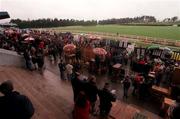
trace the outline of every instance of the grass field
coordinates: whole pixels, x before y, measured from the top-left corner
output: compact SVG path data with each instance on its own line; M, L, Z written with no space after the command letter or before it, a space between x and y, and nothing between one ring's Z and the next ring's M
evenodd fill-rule
M131 26L113 25L98 25L96 26L78 26L60 27L56 28L56 30L64 30L75 31L92 32L97 32L112 33L116 33L130 35L145 36L157 38L171 39L174 40L180 40L180 27L170 26Z

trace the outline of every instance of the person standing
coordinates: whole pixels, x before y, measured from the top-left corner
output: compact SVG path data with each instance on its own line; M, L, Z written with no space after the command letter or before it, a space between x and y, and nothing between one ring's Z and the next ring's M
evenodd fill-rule
M100 115L103 116L108 117L109 114L112 106L112 102L115 102L116 100L116 99L115 95L112 94L109 89L110 87L109 83L105 83L105 84L104 88L98 91L98 93L100 100L100 107L99 105L100 109Z
M72 76L73 70L73 66L71 64L67 64L66 67L67 78L70 82Z
M23 95L22 95L18 92L17 91L13 91L13 85L11 81L4 81L0 86L0 92L5 96L0 97L0 118L3 119L30 119L33 115L35 110L34 109L33 105L27 96Z
M73 96L74 94L73 99L74 97L74 103L76 100L78 95L81 90L80 82L78 78L78 76L81 74L73 72L73 76L71 82L72 87L73 91Z
M95 57L96 70L97 72L99 70L100 66L100 58L97 54Z
M94 76L90 76L89 81L87 84L86 88L85 86L86 90L86 93L91 105L91 113L94 114L95 110L95 104L97 99L98 89L96 83L96 77Z
M44 54L43 49L40 49L40 47L37 51L37 59L38 69L41 73L42 74L44 69L42 68L46 68L44 66Z
M163 76L163 71L164 70L160 69L155 73L156 83L154 83L158 86L160 86Z
M81 50L79 46L76 51L76 60L77 62L81 62Z
M37 59L36 50L33 46L31 49L31 58L32 56L31 60L32 58L32 63L33 63L35 71L37 68L38 70L37 63Z
M90 103L87 98L84 92L81 91L78 96L76 102L75 100L75 104L73 114L73 119L89 119L90 104Z
M26 63L26 68L30 70L32 70L31 61L31 57L29 52L28 49L25 49L24 54L23 53Z
M124 92L123 97L127 99L128 97L128 91L130 87L130 83L131 85L130 81L129 76L126 76L124 80L122 81L123 85L123 88Z
M133 89L132 95L135 96L136 96L137 93L139 88L140 83L143 82L143 78L140 73L137 73L135 77L134 76L133 84L134 88Z
M63 81L65 79L64 75L65 69L66 71L65 65L63 61L64 60L61 60L58 65L60 72L60 77Z

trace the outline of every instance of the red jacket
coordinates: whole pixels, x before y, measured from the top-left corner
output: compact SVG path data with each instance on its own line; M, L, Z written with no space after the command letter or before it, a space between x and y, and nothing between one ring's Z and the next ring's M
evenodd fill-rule
M44 42L42 40L39 45L39 48L44 49Z
M73 119L89 119L90 103L88 100L86 103L86 106L84 108L80 107L79 107L75 105L74 114L73 118L74 117Z
M140 60L139 63L140 64L145 65L145 61L144 60Z

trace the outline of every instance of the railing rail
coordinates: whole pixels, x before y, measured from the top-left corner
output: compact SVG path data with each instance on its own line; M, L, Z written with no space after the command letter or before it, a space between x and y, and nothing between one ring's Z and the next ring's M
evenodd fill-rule
M82 31L74 30L59 30L57 31L63 32L72 32L74 34L82 34L82 33L87 35L91 35L91 34L99 36L103 38L107 38L119 40L127 40L131 42L141 42L147 44L157 44L171 46L176 47L180 47L180 40L174 40L170 39L158 38L143 36L132 35L122 34L111 33L95 32ZM52 29L50 30L56 31L58 30L56 29Z

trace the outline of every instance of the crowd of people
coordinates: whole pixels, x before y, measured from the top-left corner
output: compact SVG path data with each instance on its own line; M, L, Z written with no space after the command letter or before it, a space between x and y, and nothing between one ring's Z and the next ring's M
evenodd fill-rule
M99 99L99 112L102 117L107 117L110 111L112 106L112 102L116 101L116 96L113 91L110 90L110 84L106 82L103 89L98 89L96 82L96 77L91 75L106 74L109 74L109 78L114 80L115 76L119 78L115 82L120 81L123 86L123 96L126 100L129 95L129 89L133 86L132 94L140 99L145 100L150 97L150 93L149 89L154 85L158 86L162 85L166 87L172 87L172 77L175 67L179 67L179 62L171 60L168 54L164 59L152 55L153 50L148 50L142 55L139 57L135 51L131 53L127 51L126 47L119 47L119 41L113 42L107 42L107 40L95 38L88 38L85 36L81 36L76 38L70 33L58 33L46 31L8 29L6 29L3 34L0 34L0 48L17 51L17 53L24 56L25 61L27 69L32 70L39 70L42 74L45 67L45 57L49 57L49 59L58 62L58 66L60 71L60 79L67 80L71 83L73 91L74 97L74 102L73 119L89 119L89 112L93 115L97 115L97 99ZM92 49L97 47L102 48L108 53L102 55L94 54L96 55L91 55L92 52L84 52L88 49ZM74 44L76 47L71 58L64 50L64 46L68 44ZM92 74L87 78L82 77L80 72L83 70L85 65L87 65L89 74ZM115 74L113 67L116 64L122 64L121 71ZM179 92L173 96L178 102L179 96ZM170 113L172 119L180 119L171 115L175 113ZM87 56L91 56L90 58ZM179 110L179 106L177 106Z
M104 88L102 89L98 89L96 82L96 78L94 76L90 76L87 80L85 79L80 79L78 78L79 74L77 72L74 77L71 81L72 86L74 95L74 99L75 107L74 105L73 115L74 119L89 119L89 113L90 113L95 116L96 115L98 114L97 109L98 108L97 101L97 97L99 97L99 110L100 116L104 117L108 117L109 114L112 106L112 101L113 103L116 99L116 95L111 92L109 83L105 83Z
M40 69L38 70L42 71L43 69L44 63L44 59L45 55L49 55L52 56L52 59L57 60L57 55L61 56L61 55L63 51L64 42L61 41L69 42L71 38L72 37L70 33L64 34L52 34L49 32L42 32L34 30L29 30L11 29L7 29L5 30L4 30L3 34L0 34L0 48L4 48L4 49L16 51L19 54L23 55L24 57L27 69L32 70Z

